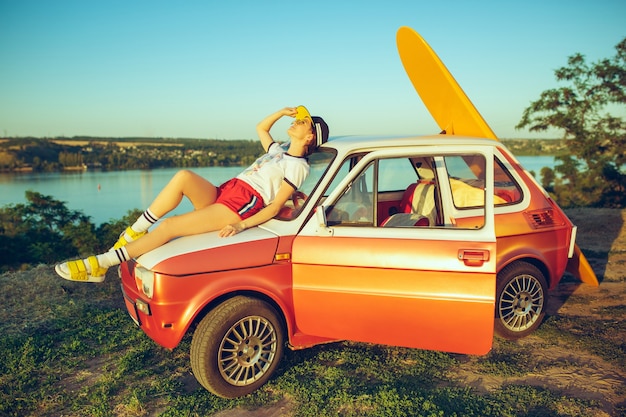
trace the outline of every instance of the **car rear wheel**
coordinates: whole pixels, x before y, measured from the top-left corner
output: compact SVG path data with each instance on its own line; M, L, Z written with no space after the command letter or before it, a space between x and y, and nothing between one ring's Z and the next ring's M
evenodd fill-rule
M547 285L543 273L535 266L526 262L518 262L505 267L498 275L496 297L495 324L495 333L507 339L519 339L533 332L541 323L544 317L547 304Z
M238 296L224 302L215 308L203 318L194 333L191 345L190 357L192 370L199 383L212 393L225 398L234 398L249 394L267 382L280 361L282 355L284 339L281 321L274 308L264 301L242 296Z

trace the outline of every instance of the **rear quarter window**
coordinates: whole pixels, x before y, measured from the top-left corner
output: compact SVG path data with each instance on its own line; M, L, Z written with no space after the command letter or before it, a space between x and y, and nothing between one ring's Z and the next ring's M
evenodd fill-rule
M445 163L450 181L451 188L454 190L462 190L468 192L461 192L453 193L453 201L456 207L460 209L467 208L475 208L484 205L484 190L485 178L484 174L485 166L484 159L479 155L455 155L445 157ZM514 204L521 201L522 195L520 187L505 167L495 158L494 163L494 202L496 206ZM471 198L467 197L471 194Z

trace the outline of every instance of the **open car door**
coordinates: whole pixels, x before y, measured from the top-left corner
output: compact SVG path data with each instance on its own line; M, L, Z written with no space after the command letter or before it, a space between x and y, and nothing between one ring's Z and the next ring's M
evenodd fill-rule
M317 215L309 220L294 241L292 254L294 307L297 329L307 334L341 340L349 340L473 354L486 354L492 346L496 276L496 244L494 228L493 189L493 149L483 146L478 154L475 147L471 150L486 166L486 187L480 191L484 197L476 225L469 228L457 228L448 219L427 227L413 226L384 227L379 217L386 214L377 212L378 202L382 197L379 187L385 175L393 174L389 168L379 169L383 160L409 155L409 159L441 157L442 150L432 147L415 153L415 149L378 151L363 156L341 181L330 186L322 206L317 207ZM436 168L436 191L426 194L437 199L451 198L445 167ZM441 219L446 216L440 200L436 218ZM341 208L342 216L334 215ZM344 215L348 211L354 214Z

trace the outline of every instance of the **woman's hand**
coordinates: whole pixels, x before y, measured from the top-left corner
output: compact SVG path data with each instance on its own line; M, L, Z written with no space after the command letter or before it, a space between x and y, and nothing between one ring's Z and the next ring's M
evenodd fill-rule
M293 107L286 107L268 116L257 124L256 130L259 137L264 150L267 152L270 146L274 141L270 133L271 128L277 120L284 116L296 117L297 113L297 108Z
M292 117L296 117L297 113L297 108L295 107L286 107L281 111L282 115Z
M226 226L220 230L219 235L221 237L227 237L232 236L244 230L245 226L240 222L241 223L231 224Z

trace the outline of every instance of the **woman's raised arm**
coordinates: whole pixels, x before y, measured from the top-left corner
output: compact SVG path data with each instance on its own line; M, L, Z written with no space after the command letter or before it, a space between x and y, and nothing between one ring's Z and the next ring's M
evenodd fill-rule
M267 152L270 145L274 141L270 133L270 130L274 123L282 117L285 116L296 117L297 112L295 107L286 107L276 112L271 114L258 123L256 129L262 145L264 150Z

